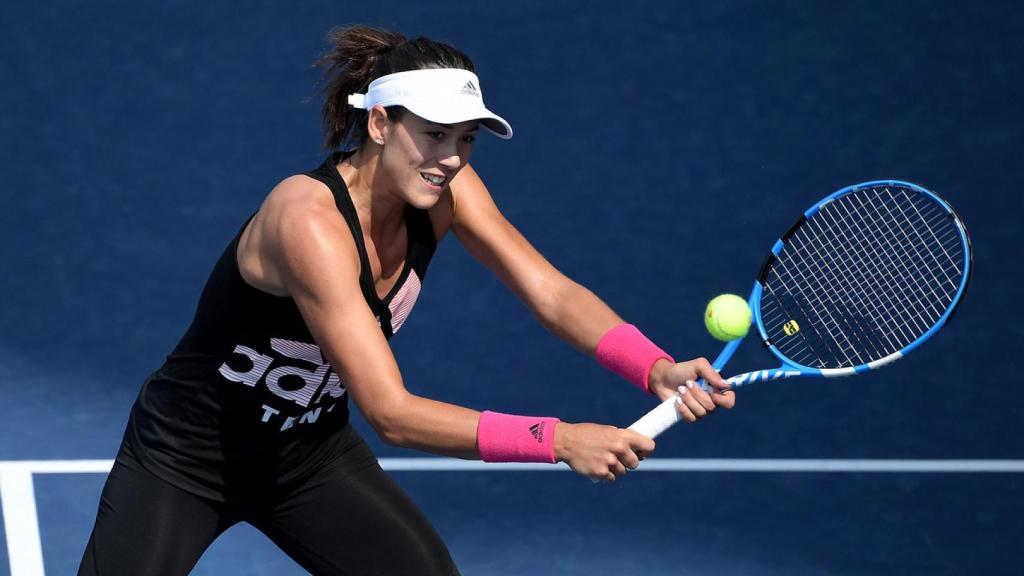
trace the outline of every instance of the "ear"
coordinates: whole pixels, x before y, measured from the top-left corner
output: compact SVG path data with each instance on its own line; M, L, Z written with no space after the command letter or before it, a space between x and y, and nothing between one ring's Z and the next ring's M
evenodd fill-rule
M367 132L371 141L383 140L387 141L388 119L387 113L383 106L376 105L369 112L367 123Z

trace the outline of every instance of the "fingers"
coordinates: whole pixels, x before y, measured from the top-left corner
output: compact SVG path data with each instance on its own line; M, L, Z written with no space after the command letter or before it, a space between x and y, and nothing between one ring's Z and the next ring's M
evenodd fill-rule
M699 377L704 379L714 390L708 396L715 406L719 406L730 409L735 405L736 399L735 394L732 390L732 385L722 378L717 370L704 358L697 358L693 363L695 371Z
M628 450L619 456L619 462L628 470L636 470L640 463L639 456L632 450Z
M732 389L732 385L722 378L718 372L708 363L706 369L701 366L706 363L706 359L704 363L698 364L698 372L712 387L714 391L708 395L715 405L730 409L735 405L736 399L735 393Z
M633 451L630 451L618 457L610 457L607 463L607 472L594 477L597 480L612 482L624 476L630 471L636 470L639 465L639 458Z
M653 451L655 441L631 430L626 429L621 431L623 432L622 442L611 450L617 462L612 463L623 467L623 474L628 470L635 470L639 465L641 457L639 453L647 454Z
M732 409L736 402L736 394L732 391L717 391L710 396L716 405L728 409Z
M731 390L731 385L722 378L717 370L704 358L699 358L694 361L694 368L699 378L701 378L717 391Z
M625 476L627 472L627 468L625 464L617 458L612 458L609 464L609 471L616 477L620 477Z
M614 436L606 436L601 449L603 453L599 461L599 465L588 474L592 479L611 482L637 468L643 458L654 450L655 446L654 440L634 431L626 429L604 428Z
M598 481L613 482L618 478L626 475L628 469L635 469L636 465L628 466L620 459L621 457L609 452L600 471L595 471L594 473L588 474L593 480Z
M709 394L698 386L692 381L687 381L685 386L679 386L678 393L677 409L685 420L693 422L702 417L715 410L716 405Z
M687 386L679 386L679 398L676 402L676 408L687 422L696 422L698 419L708 415L708 411L700 405L690 392L694 388Z
M629 429L625 429L626 437L628 443L631 450L639 454L641 453L646 456L655 450L656 444L654 440L649 437Z
M693 402L687 402L686 398L689 394L688 390L682 386L678 389L675 401L676 409L682 418L688 422L693 423L697 421L698 417L691 409L689 405Z

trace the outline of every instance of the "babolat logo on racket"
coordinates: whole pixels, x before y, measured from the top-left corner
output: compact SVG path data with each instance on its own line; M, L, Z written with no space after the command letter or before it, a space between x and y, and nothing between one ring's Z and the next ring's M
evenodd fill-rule
M792 336L799 332L800 328L799 324L794 320L789 320L783 327L783 332L788 336Z

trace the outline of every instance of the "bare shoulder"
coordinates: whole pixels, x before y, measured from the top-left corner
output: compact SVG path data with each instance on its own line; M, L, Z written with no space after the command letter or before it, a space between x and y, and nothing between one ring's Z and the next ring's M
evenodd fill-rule
M453 208L452 229L457 233L468 226L488 225L505 220L479 174L467 165L451 183Z
M319 259L329 258L336 264L353 263L358 271L358 253L343 218L336 208L332 194L326 185L308 176L296 175L282 180L268 195L257 214L240 239L237 257L243 278L255 287L277 295L288 295L288 278L297 272L296 266L305 267Z
M355 252L355 246L343 217L336 207L332 193L326 185L307 176L297 175L288 178L279 183L268 196L261 211L264 221L259 228L265 235L272 254L279 251L286 253L296 250L343 251Z
M292 215L297 212L318 211L326 209L336 211L332 194L330 190L324 183L305 175L293 175L279 182L268 195L259 211L266 216L279 217Z
M451 192L451 227L457 231L461 224L465 223L467 218L472 218L482 210L486 212L498 210L489 192L480 175L468 164L453 180L450 186Z
M428 210L437 241L441 240L444 236L456 223L460 199L487 193L482 181L471 165L466 164L459 172L451 182L445 192L440 198L436 205Z
M452 181L450 185L453 197L453 201L457 203L459 198L469 195L474 195L482 193L487 194L487 190L481 178L471 165L466 165L456 176Z

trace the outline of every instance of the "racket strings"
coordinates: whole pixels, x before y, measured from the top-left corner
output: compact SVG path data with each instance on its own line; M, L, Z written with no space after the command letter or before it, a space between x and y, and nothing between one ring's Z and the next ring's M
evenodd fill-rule
M910 282L893 283L892 279L898 276L904 279L922 275L926 280L934 280L928 277L915 262L914 258L923 258L921 251L916 249L912 255L910 248L915 248L914 244L907 242L903 227L892 228L885 219L875 219L883 212L879 205L869 206L862 201L846 206L838 202L833 206L838 214L831 214L832 210L824 210L822 216L833 231L838 227L837 218L847 218L860 225L848 230L839 227L840 232L852 232L852 237L848 234L841 234L837 237L846 242L856 241L868 249L875 260L862 255L858 263L862 268L868 263L867 270L871 270L875 279L887 276L879 276L880 266L876 264L879 254L894 254L896 258L890 259L886 266L896 274L888 274L887 282L880 284L869 280L868 287L879 292L886 299L887 309L899 310L882 315L889 323L902 331L902 340L911 340L927 327L919 320L922 316L916 315L906 316L909 310L893 308L894 302L910 300L920 305L922 298L905 289L914 287ZM912 325L895 320L897 312L916 323ZM891 208L885 206L890 218L896 213ZM905 217L906 212L901 210Z
M858 234L848 241L860 242L871 249L869 260L873 275L865 279L868 288L875 289L884 301L882 317L893 330L896 344L884 352L890 353L911 342L928 329L933 321L925 317L928 312L927 307L931 306L936 320L941 313L932 302L940 296L933 290L930 295L923 294L924 288L930 288L936 279L933 274L917 265L917 260L923 257L917 249L912 255L909 249L914 247L913 240L905 237L903 227L891 227L890 220L896 215L891 211L884 215L877 206L867 205L853 197L851 205L846 211L842 205L837 205L843 217L857 221L860 229L872 235L868 237ZM923 284L910 282L915 278L924 280ZM878 278L886 278L885 284L877 282ZM891 343L894 339L883 331Z
M784 285L794 287L800 298L795 300L798 311L794 311L792 306L785 307L789 316L813 319L802 323L803 328L797 332L804 347L801 354L802 362L806 362L807 354L822 346L828 348L828 354L835 357L843 357L846 361L844 365L855 364L843 346L848 339L841 327L830 312L836 307L832 303L822 299L823 294L828 299L827 286L820 281L827 273L823 273L815 264L816 260L808 259L811 267L806 274L801 269L787 265L786 261L779 260L778 270L772 269L778 278L784 281ZM794 245L794 250L800 250L799 245ZM773 286L770 291L778 296ZM780 302L786 301L779 297Z
M916 298L913 304L932 307L932 312L941 313L936 302L941 296L934 286L941 282L933 267L926 264L918 265L926 260L917 246L923 241L920 234L916 233L916 238L910 237L906 229L898 227L894 229L890 224L890 220L895 220L897 216L890 211L887 215L876 212L879 208L870 206L864 209L876 208L874 216L877 220L868 222L868 226L875 224L879 235L886 243L883 254L896 257L895 267L904 274L906 279L918 279L918 284L914 286L904 283L910 292L904 296ZM907 217L901 206L897 204L901 216ZM926 298L921 295L924 291L931 292ZM930 245L926 253L932 255ZM880 225L885 225L885 230L880 230ZM910 229L917 232L917 228L911 227ZM891 242L889 238L894 238L896 242Z
M858 351L862 345L851 340L856 337L857 332L847 333L840 321L835 315L842 311L839 303L835 301L831 287L841 281L831 267L823 267L818 264L819 259L828 258L830 246L822 245L822 251L818 250L804 238L798 238L794 243L794 251L804 251L809 267L806 273L795 267L788 267L780 261L780 268L784 269L792 280L788 285L796 286L805 305L799 306L800 316L809 320L802 323L814 333L803 330L801 342L804 347L800 356L802 362L825 355L821 353L810 354L822 346L828 348L827 355L843 359L839 363L847 366L865 363ZM815 340L809 341L808 336L812 336Z
M940 225L947 231L947 236L956 234L955 225L948 215L931 205L931 217L925 217L913 200L904 190L900 190L903 201L898 203L889 190L885 189L893 200L890 204L898 209L904 220L920 222L921 226L908 226L894 230L888 226L898 218L880 218L879 222L885 223L890 233L903 236L903 247L913 249L913 256L906 250L908 257L904 262L909 264L919 276L913 276L924 281L916 287L921 294L928 292L919 302L931 308L931 315L925 328L929 328L944 312L955 296L959 286L959 277L963 274L957 261L952 257L935 231ZM904 210L908 206L914 209L914 214L909 214ZM923 230L928 232L928 237L922 235ZM956 276L956 281L951 277L951 273ZM955 239L959 245L959 235Z
M910 244L916 248L922 246L929 248L928 254L935 266L927 268L935 280L940 281L934 274L936 270L941 271L950 289L952 289L954 294L958 287L958 281L951 277L946 265L951 265L953 274L957 276L962 274L958 261L952 258L945 246L943 240L935 233L935 228L950 220L947 214L935 211L931 218L926 218L921 212L920 208L907 195L905 190L900 190L905 202L896 202L893 197L893 204L903 212L903 207L908 206L914 210L917 218L924 223L924 227L914 227L910 229L915 233L919 244ZM942 226L948 238L956 233L951 226ZM922 228L929 233L932 242L921 236ZM938 254L934 254L930 251L933 247L941 250L943 258L940 258ZM885 189L888 194L892 197L891 190ZM903 215L909 219L914 216Z
M810 326L815 332L816 340L820 346L829 347L832 355L843 359L842 365L855 365L867 362L859 351L865 348L873 348L869 352L879 353L870 340L862 340L857 337L871 328L877 328L877 322L871 327L860 326L848 334L839 320L834 316L843 309L842 302L837 300L831 286L840 285L847 291L847 299L862 312L871 301L865 298L862 290L858 290L858 285L843 281L852 271L846 263L836 260L832 255L841 248L832 238L837 235L829 222L824 222L824 226L820 225L798 232L792 242L793 250L804 257L804 261L809 265L807 272L802 274L799 267L790 272L785 260L780 260L780 266L799 282L794 284L811 307L803 307L803 315L812 319ZM866 267L866 262L862 259L855 263L859 267ZM858 316L848 314L844 316L855 321L859 320ZM874 308L875 315L884 315L884 311ZM800 357L806 361L808 350ZM809 286L810 290L803 290L801 284ZM805 336L802 343L810 346ZM818 312L818 318L814 318L814 312ZM829 266L821 265L827 261ZM827 334L823 334L820 325Z
M923 299L913 291L916 287L906 280L927 276L910 256L907 247L911 245L905 237L894 243L890 239L900 237L900 229L894 230L886 219L894 214L883 215L876 210L873 214L868 212L872 207L861 204L855 205L856 211L846 211L842 216L854 220L858 220L862 227L871 233L871 237L856 236L845 240L860 242L873 249L867 262L871 266L873 275L864 279L865 283L884 299L888 325L900 331L898 349L927 330L931 323L924 319L915 306L930 306L932 301ZM876 282L880 278L886 278L887 282L884 286ZM870 244L872 240L878 241L875 245ZM938 296L933 290L932 297ZM908 301L915 305L907 306Z
M771 341L784 355L799 364L821 368L836 368L860 365L886 357L918 339L935 325L954 301L963 277L964 247L958 225L950 213L926 195L896 185L862 188L826 203L791 234L763 279L762 322Z
M904 305L909 301L916 306L929 305L931 300L925 300L913 290L920 287L904 280L920 277L929 282L935 279L917 265L915 260L923 258L922 254L905 235L903 227L892 227L888 219L894 219L895 212L885 205L887 213L883 214L880 205L868 205L855 195L848 206L838 203L834 205L835 210L823 210L822 218L840 231L839 238L846 242L856 242L866 249L866 255L862 255L859 265L874 274L860 279L869 288L875 290L885 301L887 313L880 316L899 332L900 341L897 346L884 352L890 352L913 340L932 323L913 312L917 309ZM845 218L858 226L843 228L837 218ZM886 283L876 282L880 278L886 278ZM904 281L894 282L895 277ZM938 296L933 290L931 297ZM888 261L883 260L886 256L890 256Z
M861 331L852 331L848 335L841 322L836 316L842 312L841 303L837 301L834 286L843 286L848 295L846 299L863 311L864 307L859 301L863 297L858 293L857 286L842 282L844 277L838 274L837 270L846 273L844 264L835 262L831 255L835 247L831 242L822 242L820 250L815 248L813 243L806 238L801 238L794 246L794 251L801 251L810 266L806 274L791 274L799 282L810 286L813 297L806 300L809 305L804 307L804 316L809 318L811 328L820 324L824 326L827 335L816 332L820 344L830 347L831 356L844 358L843 365L853 365L865 363L858 351L865 347L862 343L852 341ZM830 266L822 266L819 262L829 261ZM845 313L845 317L854 317Z

